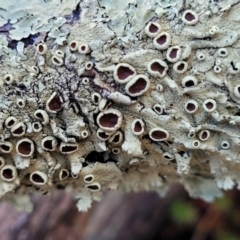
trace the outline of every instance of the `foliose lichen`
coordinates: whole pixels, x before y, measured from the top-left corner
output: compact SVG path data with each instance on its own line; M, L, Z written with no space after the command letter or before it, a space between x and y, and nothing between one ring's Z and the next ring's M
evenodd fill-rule
M240 1L233 0L227 1L179 0L151 0L137 1L103 0L45 1L35 0L29 6L28 1L20 1L19 5L14 4L14 0L8 0L0 8L0 189L0 196L9 199L22 195L28 196L36 191L49 195L54 188L66 189L75 195L80 210L85 210L91 206L91 200L99 200L104 190L120 188L126 191L154 190L163 196L172 182L181 182L192 196L210 200L222 195L221 189L228 190L236 186L240 189L240 61L239 57L240 41L240 28L239 21Z

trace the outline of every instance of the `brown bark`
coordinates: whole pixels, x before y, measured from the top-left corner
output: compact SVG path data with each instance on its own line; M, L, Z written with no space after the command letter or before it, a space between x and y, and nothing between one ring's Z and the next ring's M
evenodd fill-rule
M3 240L91 240L109 240L132 239L145 240L153 239L157 233L167 213L167 205L180 194L183 194L182 188L177 187L166 197L161 200L156 193L138 193L124 194L118 191L106 194L101 203L95 203L92 208L86 213L79 213L71 196L63 191L56 191L50 197L38 196L33 199L34 208L32 213L19 212L9 204L6 203L0 204L0 239Z

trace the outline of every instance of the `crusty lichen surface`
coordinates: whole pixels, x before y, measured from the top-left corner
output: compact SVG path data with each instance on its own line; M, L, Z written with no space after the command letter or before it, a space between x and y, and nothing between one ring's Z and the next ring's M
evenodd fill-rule
M100 0L42 1L38 0L30 1L20 0L16 6L15 0L0 1L0 145L0 196L7 199L19 199L37 192L49 195L54 188L65 189L72 192L78 201L78 208L83 211L89 208L92 200L98 200L105 190L120 188L126 191L155 190L162 196L173 182L181 182L192 197L200 197L209 201L222 195L221 189L228 190L236 186L240 188L240 50L240 1L182 0Z

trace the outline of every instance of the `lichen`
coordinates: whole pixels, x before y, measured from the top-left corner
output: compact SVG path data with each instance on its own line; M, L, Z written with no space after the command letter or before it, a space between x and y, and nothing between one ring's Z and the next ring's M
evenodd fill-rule
M240 1L196 1L184 0L107 1L103 0L45 1L35 0L29 5L27 1L22 1L16 6L13 0L9 0L1 6L0 15L0 196L7 199L39 192L49 195L54 188L65 189L72 192L78 201L78 208L84 211L91 206L91 200L99 200L104 191L118 188L128 191L153 190L163 196L172 183L181 182L192 196L210 201L222 194L221 189L226 190L231 189L236 185L240 190L240 158L239 154L240 138L240 62L239 58L240 40L240 28L239 21Z

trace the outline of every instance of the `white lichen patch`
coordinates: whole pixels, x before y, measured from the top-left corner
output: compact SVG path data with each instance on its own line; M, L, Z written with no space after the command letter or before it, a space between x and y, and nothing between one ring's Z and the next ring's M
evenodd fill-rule
M103 0L47 1L34 0L30 5L27 1L21 1L16 7L11 0L1 5L0 16L0 195L7 199L23 194L28 195L38 191L44 194L50 193L55 188L65 189L74 193L78 208L84 211L91 206L91 200L99 200L103 192L110 189L122 188L127 191L153 190L163 195L172 182L181 182L193 197L200 197L209 201L221 195L221 189L227 190L240 185L240 60L239 56L240 42L240 29L239 20L240 2L236 1L189 1L164 0L138 1L107 1Z

